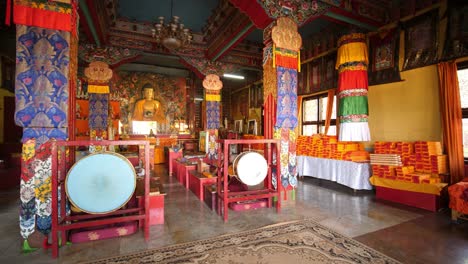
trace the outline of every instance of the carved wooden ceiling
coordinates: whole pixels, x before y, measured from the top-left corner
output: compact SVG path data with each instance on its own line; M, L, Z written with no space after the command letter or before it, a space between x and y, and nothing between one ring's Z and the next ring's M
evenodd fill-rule
M95 56L111 57L110 65L119 66L123 69L133 71L162 71L168 74L183 75L193 71L199 77L211 73L221 74L225 71L239 72L247 76L246 81L233 83L234 88L256 80L261 77L262 49L262 29L277 17L285 14L293 17L300 26L299 31L304 39L317 37L325 31L341 34L356 28L363 32L374 31L386 24L439 1L435 0L410 0L406 1L384 0L323 0L319 1L299 0L173 0L172 15L178 15L186 28L191 28L195 40L190 47L172 51L158 45L150 33L158 16L163 16L167 19L171 17L171 0L104 0L100 1L80 0L80 31L86 36L81 36L80 57L84 62Z

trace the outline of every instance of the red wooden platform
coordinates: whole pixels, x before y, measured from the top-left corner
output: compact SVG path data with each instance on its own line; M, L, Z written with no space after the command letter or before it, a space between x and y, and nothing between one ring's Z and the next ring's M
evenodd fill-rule
M174 166L177 166L177 172L176 177L177 175L177 180L188 189L189 189L189 179L190 181L189 171L194 170L196 170L197 166L197 165L189 161L183 162L176 160L175 164L177 164Z
M173 175L174 171L175 161L176 159L182 157L182 149L176 152L170 149L169 148L168 155L168 160L167 158L169 174L170 176Z
M416 192L407 191L389 188L379 186L375 186L376 190L376 198L379 199L390 201L431 211L436 212L440 207L440 196L438 195Z
M215 177L210 178L206 177L201 173L195 170L191 170L190 172L189 170L189 178L190 176L189 183L189 187L192 192L202 201L204 201L204 185L208 185L217 183L217 178Z

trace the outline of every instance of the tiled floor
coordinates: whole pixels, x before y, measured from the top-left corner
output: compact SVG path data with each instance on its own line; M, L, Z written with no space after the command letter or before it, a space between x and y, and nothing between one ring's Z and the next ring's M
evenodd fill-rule
M73 263L116 255L211 237L223 234L236 232L288 221L308 218L316 221L346 235L354 238L396 259L406 263L468 263L468 224L452 224L447 212L434 213L395 204L376 201L372 192L359 192L355 194L349 189L333 183L307 178L300 181L295 201L288 200L278 215L274 208L242 212L230 211L228 223L224 223L220 217L180 184L172 177L168 177L164 166L156 166L156 174L161 176L167 194L165 202L165 225L151 226L151 240L146 244L142 232L125 237L93 242L69 245L60 249L60 256L56 261L50 257L51 253L40 250L26 255L20 253L21 241L18 224L18 190L0 193L0 215L2 220L0 226L0 263Z

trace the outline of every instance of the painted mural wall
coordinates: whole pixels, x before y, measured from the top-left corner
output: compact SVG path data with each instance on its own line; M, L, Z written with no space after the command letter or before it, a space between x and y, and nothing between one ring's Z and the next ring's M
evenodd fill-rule
M111 83L112 98L120 98L121 121L123 125L128 125L131 119L135 102L143 98L143 88L146 84L150 84L154 90L154 98L160 102L163 107L166 118L167 125L171 124L172 120L186 117L186 79L182 77L171 77L153 73L133 72L128 72L116 71Z

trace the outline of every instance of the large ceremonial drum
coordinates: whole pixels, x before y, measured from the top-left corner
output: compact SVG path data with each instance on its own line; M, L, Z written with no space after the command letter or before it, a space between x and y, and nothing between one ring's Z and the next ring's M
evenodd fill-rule
M89 155L83 158L73 165L66 177L66 193L73 206L87 213L94 214L99 214L111 212L120 208L126 204L134 193L136 185L136 173L131 163L122 155L112 152L104 152Z
M234 173L239 180L246 185L253 186L263 182L263 181L267 175L268 167L267 163L264 157L261 154L251 151L240 153L236 158L233 163L233 167Z

